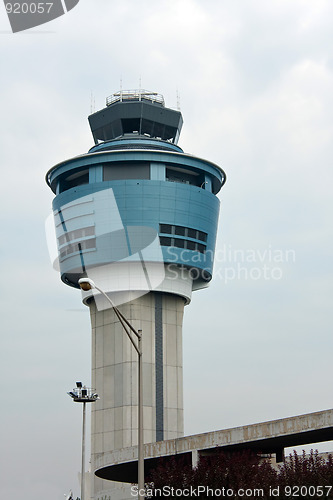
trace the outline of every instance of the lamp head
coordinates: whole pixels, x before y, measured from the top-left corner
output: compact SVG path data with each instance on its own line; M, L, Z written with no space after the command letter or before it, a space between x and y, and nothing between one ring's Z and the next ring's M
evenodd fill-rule
M95 284L92 279L86 278L82 278L78 280L78 283L80 287L83 291L88 291L94 288L95 288Z

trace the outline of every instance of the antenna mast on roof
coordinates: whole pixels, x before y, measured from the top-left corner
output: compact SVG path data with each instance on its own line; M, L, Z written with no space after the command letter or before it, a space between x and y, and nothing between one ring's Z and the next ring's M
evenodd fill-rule
M90 98L91 96L90 110L90 114L93 114L95 111L95 100L92 89L91 92L91 94Z
M142 89L141 74L139 77L139 99L141 100Z
M177 111L180 111L180 94L177 87L176 91L177 107Z

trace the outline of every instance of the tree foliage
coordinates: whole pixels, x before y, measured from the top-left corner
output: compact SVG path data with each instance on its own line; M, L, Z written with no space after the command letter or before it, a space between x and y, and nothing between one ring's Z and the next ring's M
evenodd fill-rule
M273 499L271 498L289 499L297 497L304 499L315 498L333 498L333 459L330 455L327 461L316 452L312 451L308 454L297 455L295 450L280 468L274 468L269 461L250 451L246 451L226 454L219 450L215 455L201 457L197 467L193 468L185 457L177 456L170 460L160 459L157 468L150 473L148 488L149 495L158 498L168 498L172 497L183 498L195 497L203 500L207 498L228 497L233 493L232 498Z

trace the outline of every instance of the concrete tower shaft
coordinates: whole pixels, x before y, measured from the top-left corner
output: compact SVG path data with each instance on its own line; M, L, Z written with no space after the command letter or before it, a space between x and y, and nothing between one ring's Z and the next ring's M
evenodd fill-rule
M183 436L182 357L182 325L184 306L184 300L176 295L151 292L118 307L134 327L142 328L143 338L144 437L146 443ZM93 338L92 343L93 371L93 385L98 387L101 404L95 407L96 428L92 430L96 436L96 444L100 438L103 442L97 448L96 452L103 452L135 445L137 441L137 356L112 309L98 310L93 300L90 305ZM112 445L110 449L109 441Z
M45 177L55 196L53 203L58 251L57 265L63 282L77 289L80 277L89 277L111 297L134 327L143 331L144 436L145 443L180 437L183 433L182 359L182 322L184 305L190 303L192 291L207 286L212 277L219 208L218 193L226 179L224 171L214 163L184 153L177 143L183 121L180 112L166 108L161 95L141 90L119 92L108 98L106 108L90 116L89 120L95 143L88 153L65 161L53 167ZM92 411L92 465L96 456L137 444L137 362L136 355L107 301L100 294L89 291L83 293L83 300L90 308L92 328L92 384L100 396ZM107 486L95 480L95 499Z

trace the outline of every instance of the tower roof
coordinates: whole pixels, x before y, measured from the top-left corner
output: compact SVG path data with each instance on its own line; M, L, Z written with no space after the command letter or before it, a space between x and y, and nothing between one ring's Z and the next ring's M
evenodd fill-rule
M133 135L159 139L177 144L183 122L181 112L165 107L163 95L141 89L139 90L119 91L106 98L106 107L88 117L91 130L96 144L100 141L107 141L124 136Z

